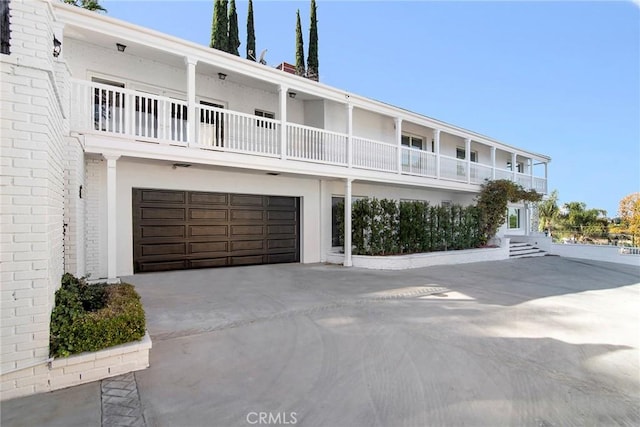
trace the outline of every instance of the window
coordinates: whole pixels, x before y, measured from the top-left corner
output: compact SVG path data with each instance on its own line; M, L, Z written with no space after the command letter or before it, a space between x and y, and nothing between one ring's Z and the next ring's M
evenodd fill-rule
M257 116L266 118L271 119L275 119L275 115L274 113L256 109L255 111L255 115ZM271 129L273 127L273 123L268 122L260 120L257 121L257 126L260 127L267 128Z
M519 208L508 208L508 229L517 229L521 228L520 225L521 219L520 221L521 211Z
M401 144L404 146L412 148L416 148L422 150L423 148L423 139L420 137L415 136L411 135L403 134L401 137Z
M223 105L217 103L205 101L200 101L200 104L205 108L200 108L200 126L199 143L202 145L216 147L224 147L224 113L218 110L221 109L225 109Z
M516 162L516 172L520 173L524 173L524 163L522 162ZM507 164L507 170L508 170L512 171L513 170L511 161L508 161Z
M459 147L457 148L456 149L456 158L459 159L464 159L466 158L465 153L465 148L461 148ZM477 151L471 151L470 156L471 162L478 162L478 156Z

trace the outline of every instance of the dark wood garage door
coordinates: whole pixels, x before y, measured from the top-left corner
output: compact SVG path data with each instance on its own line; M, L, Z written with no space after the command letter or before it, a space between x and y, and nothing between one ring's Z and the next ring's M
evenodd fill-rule
M299 198L290 197L145 189L133 189L133 224L134 272L143 272L212 267L292 262L299 262Z

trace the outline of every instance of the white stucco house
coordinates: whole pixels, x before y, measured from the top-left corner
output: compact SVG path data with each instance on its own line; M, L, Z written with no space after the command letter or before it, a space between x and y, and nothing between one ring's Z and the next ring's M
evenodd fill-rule
M509 179L546 194L548 157L450 124L181 39L55 1L37 0L10 0L10 40L3 39L1 65L2 211L2 385L5 398L45 390L40 370L48 357L49 321L54 295L64 271L89 278L110 280L140 272L219 266L285 262L324 263L336 240L333 206L343 198L367 197L420 200L437 203L471 204L485 179ZM531 216L526 206L511 206L512 219L501 232L528 235ZM352 265L350 250L345 250L344 266ZM14 373L24 371L24 381L17 381Z

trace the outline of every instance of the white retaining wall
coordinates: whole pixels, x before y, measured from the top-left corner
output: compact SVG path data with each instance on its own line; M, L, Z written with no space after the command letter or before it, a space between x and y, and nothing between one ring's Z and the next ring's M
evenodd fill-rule
M618 263L631 265L640 266L640 255L626 254L621 254L620 251L621 248L616 246L596 245L572 244L554 244L550 244L550 253L565 257L576 258Z

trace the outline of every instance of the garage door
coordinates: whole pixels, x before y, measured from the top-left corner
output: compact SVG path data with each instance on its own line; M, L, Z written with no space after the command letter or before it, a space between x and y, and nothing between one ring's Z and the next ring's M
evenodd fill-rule
M225 266L293 262L299 262L299 199L294 197L180 191L149 189L133 189L133 224L134 272L144 272Z

